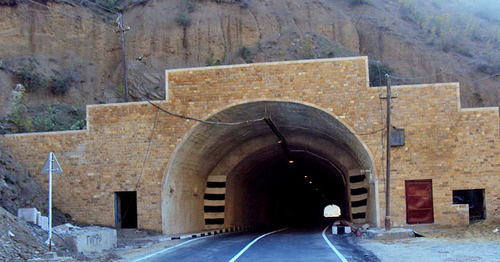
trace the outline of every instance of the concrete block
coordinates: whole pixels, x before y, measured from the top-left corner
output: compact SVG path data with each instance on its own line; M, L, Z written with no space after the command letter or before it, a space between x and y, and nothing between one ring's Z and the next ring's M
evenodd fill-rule
M37 212L38 212L36 208L22 208L18 209L18 214L17 216L18 218L28 222L37 223Z
M49 228L48 224L49 220L48 222L48 217L44 216L40 216L39 219L38 224L43 230L48 231L48 226Z
M55 227L54 232L60 235L69 246L70 249L75 252L84 253L99 252L116 247L117 243L117 234L115 229L106 228L102 227L86 227L82 228L78 227L75 227L70 230L63 230L59 231ZM63 240L58 238L54 238L55 244L65 245L65 243L57 243Z
M347 234L351 233L351 227L349 226L332 226L332 234Z
M374 228L366 230L366 233L369 238L380 240L392 240L408 238L415 237L415 235L412 229L410 228L392 228L391 230L387 231L385 229L381 228Z

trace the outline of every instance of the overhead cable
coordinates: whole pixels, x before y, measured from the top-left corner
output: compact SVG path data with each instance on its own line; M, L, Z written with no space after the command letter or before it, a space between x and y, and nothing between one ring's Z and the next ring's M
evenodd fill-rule
M167 110L154 103L149 100L146 101L161 111L175 117L191 120L202 123L206 124L217 125L222 125L233 126L251 123L257 122L266 120L265 119L265 117L254 119L237 122L223 122L213 121L203 120L192 117L181 115Z

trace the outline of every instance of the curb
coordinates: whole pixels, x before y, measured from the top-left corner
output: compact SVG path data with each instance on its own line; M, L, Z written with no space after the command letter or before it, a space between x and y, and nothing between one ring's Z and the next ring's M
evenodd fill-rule
M236 227L232 227L201 232L197 233L188 234L173 236L160 239L163 241L166 240L173 240L188 239L214 235L220 234L237 232L244 231L248 231L256 228L256 226L234 226Z

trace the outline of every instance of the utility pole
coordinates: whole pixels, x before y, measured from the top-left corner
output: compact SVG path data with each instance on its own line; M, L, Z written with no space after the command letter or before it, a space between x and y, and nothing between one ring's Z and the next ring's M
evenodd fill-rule
M129 30L131 28L127 27L125 29L123 15L122 13L118 13L118 18L117 20L119 27L118 29L121 35L122 56L123 70L124 77L125 97L125 102L129 102L129 90L128 86L127 69L126 59L125 50L125 30Z
M380 97L380 99L386 99L387 105L386 104L387 109L386 118L386 165L386 199L385 197L386 203L385 226L385 230L391 230L390 202L390 164L391 134L391 102L392 98L397 98L392 96L391 87L391 82L390 75L386 74L385 76L387 80L387 92L385 97Z
M387 145L386 156L386 206L385 227L386 231L391 229L390 205L390 160L391 138L391 95L392 97L391 88L391 83L390 76L386 73L387 85L387 92L386 96L387 108L387 117L386 123L387 127L386 134Z

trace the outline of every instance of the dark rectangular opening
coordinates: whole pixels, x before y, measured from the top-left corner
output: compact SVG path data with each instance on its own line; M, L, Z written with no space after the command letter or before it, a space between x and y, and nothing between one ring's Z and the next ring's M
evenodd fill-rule
M351 189L351 195L359 195L368 193L368 189L366 188L359 188L357 189Z
M469 221L483 220L486 218L485 199L485 189L472 189L470 190L453 190L453 204L469 204Z
M210 188L225 188L226 186L226 182L207 182L207 187Z
M364 176L366 175L359 175L357 176L351 176L349 177L350 183L356 183L364 181L366 177Z
M224 224L224 219L222 218L216 218L212 219L205 219L205 224L208 225L220 225Z
M352 218L355 219L361 219L366 218L366 213L362 212L364 213L356 213L352 214Z
M204 197L204 199L209 200L225 200L225 194L205 194Z
M125 191L123 192L115 192L115 223L117 228L137 228L137 195L136 191Z
M225 211L225 206L204 206L204 211L207 212L215 212L220 213Z
M365 200L353 201L351 203L351 207L355 207L366 206L367 204L367 199L363 199Z

